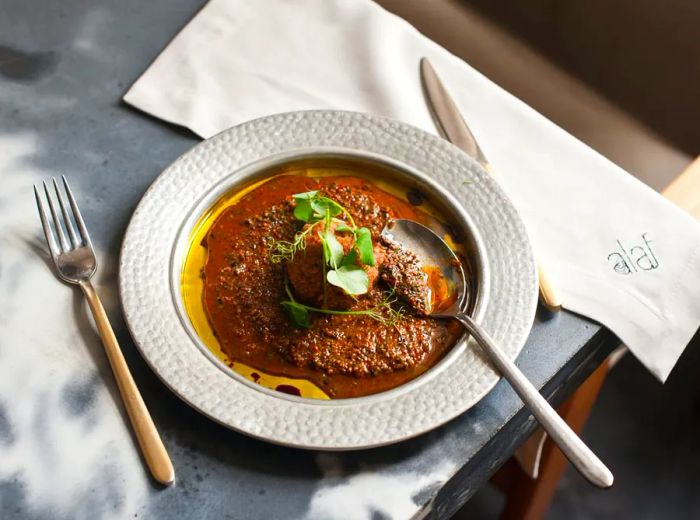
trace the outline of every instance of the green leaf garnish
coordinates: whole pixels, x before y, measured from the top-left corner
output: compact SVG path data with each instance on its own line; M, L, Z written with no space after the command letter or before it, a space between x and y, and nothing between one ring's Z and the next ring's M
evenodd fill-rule
M371 233L368 228L362 227L355 230L355 244L360 256L360 260L363 265L374 266L375 262Z
M343 207L333 200L326 197L317 196L309 200L309 201L314 211L320 216L325 216L334 217L342 213L343 213Z
M353 248L344 256L341 262L340 266L346 266L357 265L357 253L356 249Z
M306 306L295 301L283 301L281 304L295 325L300 328L310 328L310 313Z
M311 201L318 196L318 190L295 194L293 196L296 203L294 210L294 215L296 219L305 222L310 222L314 215L314 210Z
M305 222L309 222L315 214L310 201L305 199L297 201L296 205L294 209L294 215L296 219Z
M293 195L294 200L298 202L305 200L310 200L314 198L318 195L318 190L312 190L314 191L310 191L296 194Z
M345 265L333 270L329 271L326 276L327 280L330 284L341 288L347 293L351 295L357 295L364 294L368 291L369 279L367 274L362 267L355 265Z
M326 227L323 233L318 233L322 241L324 249L324 260L326 264L330 265L333 269L337 269L340 265L344 255L344 250L342 246L338 241L333 232L330 228Z

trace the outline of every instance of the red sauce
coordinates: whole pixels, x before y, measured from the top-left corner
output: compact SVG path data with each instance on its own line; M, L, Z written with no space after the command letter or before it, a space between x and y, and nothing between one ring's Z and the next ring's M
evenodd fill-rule
M291 240L301 225L293 217L293 194L318 189L347 208L359 226L369 227L375 241L389 218L404 218L425 221L427 216L417 208L362 178L350 177L311 177L282 175L256 187L219 215L205 238L208 255L202 274L204 281L204 306L211 326L224 352L232 359L269 374L310 380L333 398L351 397L375 393L398 386L420 375L440 360L461 332L457 324L408 314L395 325L385 325L367 316L356 316L313 314L310 328L302 329L294 327L279 303L286 299L284 288L285 264L270 262L268 247L270 237L277 240ZM357 302L353 309L369 309L383 298L385 289L378 285ZM298 395L299 390L289 385L279 385L278 390Z
M440 267L434 266L424 266L423 271L428 275L428 285L431 291L431 309L435 312L439 310L447 309L455 303L457 296L456 291L451 290L445 277Z
M298 388L291 385L284 384L280 384L275 387L275 390L292 395L301 396L301 392Z

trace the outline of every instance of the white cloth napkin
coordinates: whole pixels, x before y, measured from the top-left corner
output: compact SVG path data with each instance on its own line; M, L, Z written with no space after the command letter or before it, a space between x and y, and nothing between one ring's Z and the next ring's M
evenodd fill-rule
M534 247L568 309L593 318L613 330L645 366L660 380L665 380L700 323L700 226L688 215L407 24L368 0L212 0L196 15L124 96L126 102L164 120L182 125L205 138L243 121L278 112L319 108L362 111L391 117L435 133L419 82L419 58L428 56L451 92L525 222Z

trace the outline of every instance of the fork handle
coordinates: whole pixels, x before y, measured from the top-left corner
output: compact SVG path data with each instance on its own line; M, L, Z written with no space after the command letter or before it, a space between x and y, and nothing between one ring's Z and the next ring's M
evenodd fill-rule
M151 473L155 480L164 485L171 485L174 480L174 468L149 412L131 374L101 301L89 280L79 284L85 295L89 304L121 395L138 442Z

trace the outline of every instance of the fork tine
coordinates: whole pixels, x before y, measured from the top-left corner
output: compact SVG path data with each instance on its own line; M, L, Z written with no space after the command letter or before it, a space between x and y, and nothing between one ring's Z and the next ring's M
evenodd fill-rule
M74 248L76 248L80 245L80 241L77 236L75 230L68 213L66 207L64 203L64 198L61 194L56 179L52 178L53 185L59 204L63 217L66 229L70 237L71 242Z
M52 199L47 185L45 181L43 181L43 185L45 193L53 219L53 224L58 236L60 247L62 251L68 251L70 248L62 227L54 204Z
M78 207L68 183L65 175L62 175L62 179L65 190L68 197L71 208L73 213L74 219L78 227L83 241L87 246L92 247L90 239L89 234L85 225Z
M36 184L34 190L38 211L47 243L51 254L54 259L60 252L58 245L57 245L55 236L48 221Z

